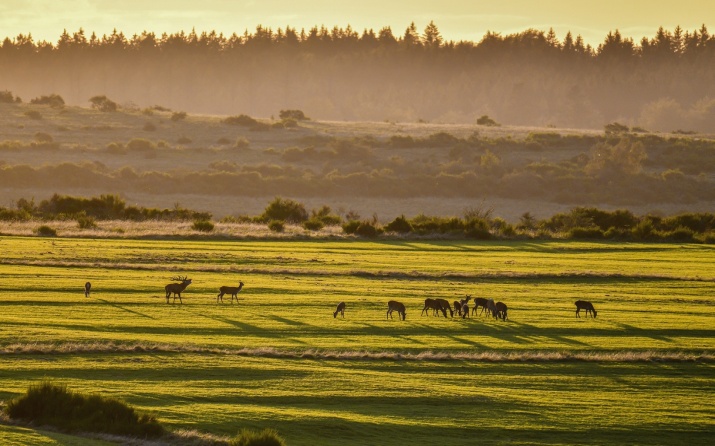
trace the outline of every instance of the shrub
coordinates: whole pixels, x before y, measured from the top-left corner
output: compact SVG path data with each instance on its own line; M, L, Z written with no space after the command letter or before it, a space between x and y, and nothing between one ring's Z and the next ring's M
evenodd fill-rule
M242 137L238 137L235 144L235 148L240 149L248 149L250 144L250 143L246 138Z
M287 128L294 128L298 127L298 124L296 120L294 119L285 119L281 121L282 127Z
M367 221L362 221L355 230L355 234L362 237L373 238L378 236L383 231L378 227L376 223L371 222Z
M13 103L15 100L13 96L12 92L6 90L4 91L0 91L0 103Z
M45 95L35 98L30 101L31 104L35 104L48 105L53 108L61 108L65 106L65 102L61 96L56 94L51 94L49 95Z
M268 429L258 432L242 429L237 435L228 442L229 446L285 446L286 444L285 440L278 435L276 431Z
M311 212L311 220L318 220L324 225L328 226L332 226L339 225L342 221L341 217L332 213L332 209L327 205L323 205L320 209L313 209Z
M343 231L347 234L355 234L357 230L361 223L359 220L349 220L348 222L342 225L342 227Z
M57 231L54 229L46 225L42 225L35 230L35 232L38 236L42 236L53 237L57 236Z
M483 240L490 239L491 235L487 221L483 219L473 219L466 222L464 231L464 235L468 238Z
M303 228L307 230L317 231L323 228L325 224L319 219L314 217L304 222L303 223Z
M674 230L663 233L662 236L665 240L680 242L693 242L695 233L692 229L685 227L680 226Z
M414 230L412 224L402 215L396 218L385 227L385 231L392 232L402 233L403 234L412 232Z
M205 220L198 220L193 222L192 228L193 230L201 232L211 232L214 230L215 226L211 221Z
M577 227L573 228L569 231L569 238L576 239L600 239L604 238L604 234L602 230L598 228L592 228Z
M225 137L222 137L217 140L217 144L224 145L230 144L230 140L229 139Z
M108 98L104 95L97 95L99 96L94 96L89 99L89 101L91 104L91 108L96 109L103 112L115 112L118 107L116 103Z
M630 129L626 126L617 122L613 122L608 124L604 126L604 129L606 134L610 134L627 133Z
M309 120L309 118L305 116L304 112L300 110L281 110L279 113L279 119L284 120L291 119L297 121L305 120Z
M29 110L24 113L24 115L31 119L35 120L39 120L43 118L42 117L41 113L35 110Z
M654 238L654 234L655 230L652 221L649 219L644 219L634 228L633 228L631 232L634 238L638 240L646 240Z
M156 147L154 143L146 139L140 138L134 138L128 142L126 146L128 150L135 151L148 151L156 149Z
M143 130L146 131L154 131L157 129L156 125L150 122L146 122L143 127Z
M181 136L181 137L177 139L177 143L180 144L191 144L192 142L193 141L189 138L185 136Z
M187 113L182 111L180 112L175 112L172 114L170 119L175 122L182 120L183 120L187 117Z
M489 126L499 126L501 125L487 115L482 115L482 116L478 118L476 122L478 125Z
M77 218L78 226L81 229L93 229L97 227L96 221L95 221L94 217L84 215Z
M268 227L271 231L279 233L283 232L285 228L285 225L283 221L277 220L273 220L268 223Z
M26 394L9 402L6 408L6 413L10 418L31 421L38 425L50 425L69 432L97 432L118 435L128 435L140 437L159 437L165 433L164 429L155 418L145 415L139 415L127 404L118 400L95 395L85 395L68 391L66 387L45 382L41 384L30 386Z
M266 208L261 217L263 221L280 220L295 223L300 223L308 219L308 213L303 204L289 199L283 199L277 196Z
M251 127L257 125L258 121L251 117L242 113L241 115L227 117L221 122L228 125L234 125L238 126Z

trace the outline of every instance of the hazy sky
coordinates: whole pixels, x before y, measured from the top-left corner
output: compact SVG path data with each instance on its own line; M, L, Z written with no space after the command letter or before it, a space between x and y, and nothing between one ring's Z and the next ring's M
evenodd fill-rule
M385 26L390 26L396 35L401 35L413 20L421 33L430 20L434 20L446 40L480 40L487 30L508 34L531 28L546 30L553 27L561 41L569 29L574 35L581 34L587 43L597 46L610 30L619 29L623 35L639 40L644 36L652 38L660 25L671 31L677 24L689 31L698 28L703 24L710 25L711 33L715 32L715 0L497 0L271 0L0 0L0 37L31 33L36 40L56 41L64 28L73 33L81 27L89 34L93 31L99 35L111 33L114 28L130 36L145 30L160 34L195 28L197 32L215 30L225 34L251 32L259 25L274 28L289 26L308 29L315 25L329 27L350 25L358 31L371 27L376 31Z

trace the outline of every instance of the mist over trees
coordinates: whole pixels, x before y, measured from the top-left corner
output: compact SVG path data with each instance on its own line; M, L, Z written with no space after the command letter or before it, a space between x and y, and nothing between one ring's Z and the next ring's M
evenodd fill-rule
M559 39L554 32L531 29L508 35L489 32L479 41L446 41L432 21L420 32L412 22L403 33L394 33L390 27L359 32L351 28L272 29L258 26L254 32L227 36L213 32L185 32L157 35L149 30L129 37L116 30L110 35L89 35L83 30L63 33L56 43L34 41L31 34L5 38L0 48L0 87L26 98L57 92L69 103L86 106L88 98L103 94L126 106L135 101L140 107L157 104L194 113L227 114L243 113L267 118L280 109L294 108L320 120L366 120L472 122L486 114L505 124L602 128L605 123L617 121L653 130L672 131L677 129L715 131L715 40L704 24L699 30L658 29L654 37L636 42L617 31L610 32L596 48L584 44L582 37L571 33Z

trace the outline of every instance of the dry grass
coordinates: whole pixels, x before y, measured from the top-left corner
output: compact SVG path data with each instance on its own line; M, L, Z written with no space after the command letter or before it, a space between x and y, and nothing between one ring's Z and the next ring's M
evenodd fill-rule
M134 343L124 344L109 342L95 342L91 343L15 343L0 348L0 356L13 355L41 355L124 353L186 353L282 359L355 360L359 361L370 360L418 361L433 362L453 361L505 363L516 362L593 362L616 363L667 362L715 362L715 353L702 351L651 351L627 350L603 352L599 351L537 351L533 350L505 352L497 351L465 352L451 352L423 351L418 353L378 352L360 350L344 351L314 349L300 350L285 350L269 347L230 349L224 348L214 348L186 345Z

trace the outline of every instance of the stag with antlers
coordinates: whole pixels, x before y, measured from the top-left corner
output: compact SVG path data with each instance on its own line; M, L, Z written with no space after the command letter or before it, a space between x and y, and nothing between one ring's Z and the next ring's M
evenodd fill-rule
M165 286L167 305L169 302L170 294L174 293L174 299L172 303L174 303L177 296L179 297L181 303L183 303L181 299L181 292L184 291L187 286L192 283L192 280L187 278L187 276L181 277L180 276L170 278L175 281L181 281L181 283L172 283Z

